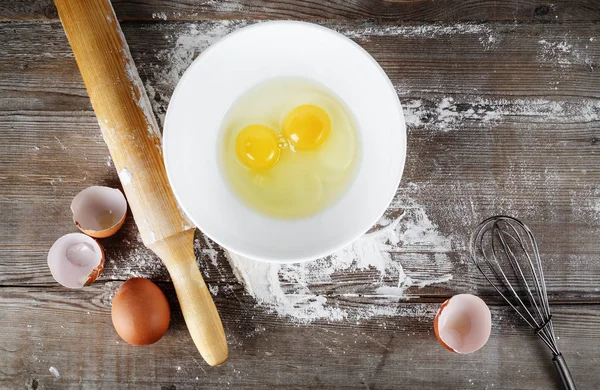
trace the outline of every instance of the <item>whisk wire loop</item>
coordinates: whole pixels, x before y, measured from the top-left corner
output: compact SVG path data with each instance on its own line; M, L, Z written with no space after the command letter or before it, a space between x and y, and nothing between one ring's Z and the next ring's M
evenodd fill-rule
M521 291L525 292L531 307L535 309L540 318L544 318L535 298L533 297L532 290L515 254L508 243L505 237L510 237L523 251L527 260L527 263L534 276L534 281L536 284L536 290L539 299L539 286L537 283L535 271L531 258L525 248L521 237L512 224L508 223L508 225L520 239L518 240L507 232L500 229L498 225L494 223L494 228L501 243L503 250L506 254L513 272L517 275L517 280L521 285ZM509 280L503 272L505 282L510 288L514 296L519 302L527 313L533 320L535 327L539 327L538 318L529 312L529 308L521 300L521 298L512 286Z
M471 259L477 268L488 282L508 304L534 331L549 348L554 356L553 360L566 389L574 390L575 386L563 357L558 347L552 321L543 270L538 246L533 234L527 226L515 218L504 216L495 216L487 219L480 224L472 234L470 243Z

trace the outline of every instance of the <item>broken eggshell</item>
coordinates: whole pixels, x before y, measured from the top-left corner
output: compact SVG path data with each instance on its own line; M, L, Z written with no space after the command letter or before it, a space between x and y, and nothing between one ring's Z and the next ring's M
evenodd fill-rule
M434 328L435 334L438 340L443 346L451 351L463 354L475 352L486 344L491 332L491 314L489 309L483 300L476 296L469 294L460 294L452 297L443 303L435 317L434 324Z
M73 220L77 227L84 233L92 237L99 238L105 238L113 235L120 229L124 222L127 210L127 203L124 195L120 190L101 186L91 186L78 193L74 198L71 204L71 208L73 215Z
M91 284L100 274L103 268L105 259L104 252L102 248L98 242L92 238L82 233L70 233L59 238L52 246L48 254L48 265L54 279L63 286L70 288L79 288Z

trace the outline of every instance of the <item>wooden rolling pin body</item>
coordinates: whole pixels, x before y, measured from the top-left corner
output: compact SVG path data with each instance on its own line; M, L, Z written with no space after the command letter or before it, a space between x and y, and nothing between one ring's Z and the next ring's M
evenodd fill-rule
M181 211L168 182L161 151L160 133L146 93L109 0L55 0L55 4L87 89L105 141L108 146L144 244L155 252L164 262L172 278L186 323L199 352L209 365L219 365L227 360L228 351L222 324L211 296L198 269L193 249L194 228Z

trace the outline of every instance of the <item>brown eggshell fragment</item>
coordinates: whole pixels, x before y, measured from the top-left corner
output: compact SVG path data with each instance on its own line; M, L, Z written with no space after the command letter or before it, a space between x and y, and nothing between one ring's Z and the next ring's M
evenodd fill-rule
M100 186L91 186L78 193L74 198L71 204L71 208L73 215L73 220L77 227L84 233L92 237L99 238L105 238L113 235L121 228L125 220L127 209L127 203L124 195L120 190L112 188Z
M113 299L111 312L112 320L115 329L121 338L128 343L134 345L148 345L157 342L167 331L170 321L170 307L164 294L156 284L144 278L134 278L125 282L117 291Z
M486 344L491 332L491 314L489 309L485 302L478 297L470 294L460 294L452 297L443 303L435 317L434 322L434 332L439 342L450 351L463 354L475 352Z
M47 262L53 277L57 282L66 287L71 288L79 288L91 284L100 274L103 269L105 259L104 250L97 241L86 235L79 233L70 233L59 238L51 247L48 254Z

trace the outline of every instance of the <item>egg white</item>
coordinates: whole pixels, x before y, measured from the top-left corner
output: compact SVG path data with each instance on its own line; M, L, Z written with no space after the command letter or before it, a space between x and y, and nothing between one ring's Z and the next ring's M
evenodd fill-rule
M273 217L291 219L307 217L315 214L330 206L338 200L348 188L354 176L359 157L359 144L356 125L351 113L343 101L321 84L311 80L300 78L279 78L266 81L250 89L232 104L222 123L220 142L221 165L223 174L233 192L249 207ZM290 148L282 134L282 126L285 116L296 107L306 104L313 104L325 110L331 119L331 131L326 141L314 151L295 151ZM278 134L282 150L279 162L271 169L260 171L251 170L240 163L235 152L235 140L241 129L252 124L260 124L268 126Z

